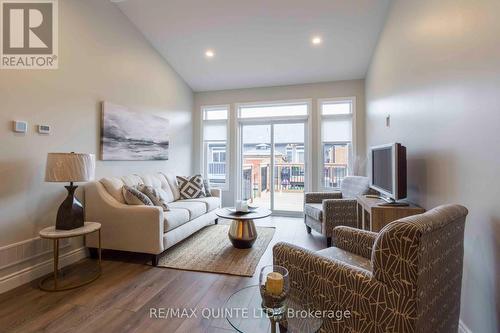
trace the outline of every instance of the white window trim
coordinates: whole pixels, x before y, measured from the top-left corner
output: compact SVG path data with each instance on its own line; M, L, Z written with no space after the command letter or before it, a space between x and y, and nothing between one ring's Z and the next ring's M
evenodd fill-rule
M243 178L242 169L242 144L241 129L242 125L274 124L291 122L295 121L300 122L304 122L305 126L305 133L304 144L306 152L305 161L306 182L304 192L311 191L313 187L312 168L312 152L313 148L312 123L312 116L313 110L311 97L304 99L280 100L243 103L234 103L235 108L236 144L236 180L234 186L236 199L241 200L241 179ZM307 104L307 115L303 116L252 118L240 118L240 108L252 106L279 106L287 104L291 105L302 104ZM288 215L281 211L274 211L280 215ZM296 216L296 213L290 213L290 216Z
M200 107L201 121L200 131L201 137L200 136L201 158L201 171L204 178L208 179L208 175L207 164L206 162L207 158L205 150L204 137L204 128L206 123L217 124L217 123L221 124L226 123L226 149L225 182L223 186L214 187L222 190L223 191L229 191L230 187L230 150L231 144L230 135L231 113L231 109L229 104L222 104L220 105L203 105ZM204 120L205 110L210 109L220 109L222 108L227 109L227 119L208 120Z
M356 136L357 138L356 123L356 96L350 96L348 97L322 98L317 100L317 110L318 142L321 153L321 157L317 172L318 172L317 184L317 188L323 191L333 191L336 189L329 188L325 188L322 181L323 175L324 156L323 149L322 133L323 129L322 122L325 119L336 119L350 117L352 120L352 149L351 156L349 156L350 163L348 167L348 175L354 175L354 165L357 154L357 143ZM322 115L322 105L329 102L338 103L348 101L352 103L352 114L350 115L343 114L335 115Z

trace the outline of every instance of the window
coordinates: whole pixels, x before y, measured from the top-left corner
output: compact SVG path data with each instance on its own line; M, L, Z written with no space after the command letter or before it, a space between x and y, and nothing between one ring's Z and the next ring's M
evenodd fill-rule
M307 116L308 112L308 104L304 103L299 104L292 104L270 105L241 106L240 105L239 112L239 118L258 118L281 117Z
M344 99L331 99L319 100L321 137L322 162L320 174L321 180L321 187L326 190L331 190L338 189L343 178L350 174L352 169L353 143L354 98L348 98Z
M216 188L228 189L228 173L229 169L227 165L227 155L228 143L227 145L228 132L229 106L211 106L202 108L203 122L202 130L203 132L202 138L203 142L203 169L204 177L209 180L210 185Z

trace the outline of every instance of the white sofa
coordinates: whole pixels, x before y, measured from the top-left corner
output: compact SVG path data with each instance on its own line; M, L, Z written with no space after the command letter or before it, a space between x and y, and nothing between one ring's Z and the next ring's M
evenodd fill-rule
M157 265L159 255L166 250L209 224L217 223L216 209L220 207L221 201L221 192L217 189L211 189L212 196L194 199L180 200L180 195L175 175L160 172L156 174L138 175L130 175L119 178L104 178L99 181L88 183L85 187L85 220L101 223L101 244L103 249L107 249L145 253L153 255L153 265ZM121 189L125 185L132 186L142 184L160 188L168 194L170 211L163 211L161 207L141 205L126 205ZM87 236L86 241L86 246L92 249L98 248L98 238L95 233Z

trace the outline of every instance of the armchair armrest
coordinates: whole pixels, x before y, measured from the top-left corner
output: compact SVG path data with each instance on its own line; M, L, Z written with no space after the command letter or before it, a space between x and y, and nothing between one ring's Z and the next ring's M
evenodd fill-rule
M322 201L323 207L323 222L325 225L326 236L331 237L333 232L333 229L338 226L344 226L357 227L357 201L354 199L327 199Z
M323 200L328 199L341 199L342 197L342 193L340 192L306 192L305 194L305 198L304 202L307 203L322 203Z
M327 311L349 311L351 318L346 320L348 326L353 323L359 323L367 320L364 314L368 312L373 315L373 320L380 320L388 313L379 310L385 305L388 292L388 287L373 277L372 273L366 270L346 264L336 259L323 257L311 251L287 243L279 242L273 248L273 256L274 264L288 268L292 292L308 293L313 298L314 310ZM325 318L321 332L327 332L342 331L338 325L347 325L343 320L338 321L334 319Z
M358 255L362 256L368 259L371 259L372 249L378 234L377 233L344 226L340 226L333 229L332 237L333 245L337 247Z

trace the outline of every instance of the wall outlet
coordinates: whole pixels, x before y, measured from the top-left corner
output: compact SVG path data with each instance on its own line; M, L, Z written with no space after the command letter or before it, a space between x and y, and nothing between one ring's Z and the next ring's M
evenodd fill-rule
M13 131L17 133L26 133L28 128L28 123L25 121L13 121Z
M39 134L43 134L46 135L50 134L51 129L49 125L38 125L37 129Z

